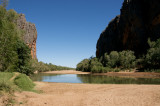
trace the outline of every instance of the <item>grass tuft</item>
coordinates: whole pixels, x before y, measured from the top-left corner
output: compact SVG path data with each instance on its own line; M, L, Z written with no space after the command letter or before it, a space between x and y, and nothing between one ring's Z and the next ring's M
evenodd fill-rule
M9 80L14 76L14 73L10 73L0 72L0 94L7 93L8 93L12 94L17 88L12 81Z
M21 89L25 91L35 91L33 89L35 85L29 77L24 74L21 74L19 75L15 78L14 83Z
M13 93L15 90L13 83L9 81L2 80L1 82L0 80L0 91L11 93Z

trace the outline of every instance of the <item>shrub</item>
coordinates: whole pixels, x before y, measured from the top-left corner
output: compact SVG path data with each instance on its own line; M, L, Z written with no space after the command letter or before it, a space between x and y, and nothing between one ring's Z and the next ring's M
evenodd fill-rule
M109 64L108 64L110 60L110 58L108 54L106 52L103 57L103 59L101 63L104 65L102 66L109 67Z
M18 59L16 64L17 70L18 72L28 75L33 74L33 70L31 66L31 54L30 56L31 52L30 54L30 49L23 41L19 40L18 40L16 44L16 50L18 55Z
M77 66L76 70L80 71L84 71L85 72L89 71L89 64L90 60L89 59L85 59L83 60L78 64L77 65Z
M9 81L1 80L0 83L0 91L3 91L9 93L13 93L15 90L13 83Z
M15 78L14 83L21 89L27 91L33 91L33 89L35 85L29 77L24 74L21 74Z
M0 91L2 92L13 93L16 89L16 88L13 83L13 82L9 80L14 76L14 73L0 72Z
M108 55L107 53L103 54L105 55L99 58L101 59L99 59L95 57L93 59L93 57L89 59L85 59L78 64L77 66L77 70L81 71L85 71L98 73L104 73L113 71L114 72L119 72L121 67L122 68L125 69L134 68L136 64L136 56L135 58L134 53L135 52L127 50L129 51L116 52L118 51L113 51Z
M102 71L103 73L112 72L114 70L112 68L108 67L102 67Z
M160 69L160 39L159 39L155 42L151 42L149 39L148 42L149 46L150 44L150 49L148 50L146 55L145 58L145 68L156 69Z
M120 66L125 69L134 68L135 66L135 62L136 64L135 60L136 62L136 56L135 58L134 53L135 52L131 51L127 50L129 51L123 51L119 53L119 58Z
M97 73L101 73L102 71L102 66L103 68L102 62L101 64L98 60L98 58L91 58L90 62L89 63L89 71Z
M109 55L109 57L108 66L114 68L118 66L119 60L119 53L116 51L112 51Z

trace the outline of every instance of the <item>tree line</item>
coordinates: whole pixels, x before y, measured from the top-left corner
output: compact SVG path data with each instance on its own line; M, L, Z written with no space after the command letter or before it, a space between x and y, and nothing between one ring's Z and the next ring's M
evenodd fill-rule
M109 54L107 53L106 53L102 56L100 58L92 57L91 58L82 60L81 62L77 64L77 66L76 70L80 71L91 72L101 73L110 72L118 72L124 70L138 69L139 71L160 72L160 39L157 39L157 41L151 41L149 38L148 43L150 47L145 55L141 56L142 57L138 58L134 55L134 51L127 50L119 52L115 51L110 52Z

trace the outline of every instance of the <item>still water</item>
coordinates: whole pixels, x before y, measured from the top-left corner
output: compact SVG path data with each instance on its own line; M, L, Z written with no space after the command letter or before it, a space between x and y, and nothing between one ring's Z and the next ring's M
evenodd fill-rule
M86 75L70 74L52 74L42 73L38 73L40 74L36 74L32 76L31 75L31 79L34 81L50 82L67 83L84 83L101 84L160 84L160 78L144 78L122 77L109 76L97 75Z

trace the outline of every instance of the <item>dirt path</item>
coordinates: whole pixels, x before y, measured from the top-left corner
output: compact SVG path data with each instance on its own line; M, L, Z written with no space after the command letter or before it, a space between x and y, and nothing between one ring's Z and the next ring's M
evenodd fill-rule
M38 94L31 92L30 92L15 93L16 99L23 106L160 106L160 85L113 85L93 84L77 84L57 83L52 83L36 82L38 88L44 92L40 94Z
M19 74L20 73L15 73L14 76L9 80L12 81L19 75Z

